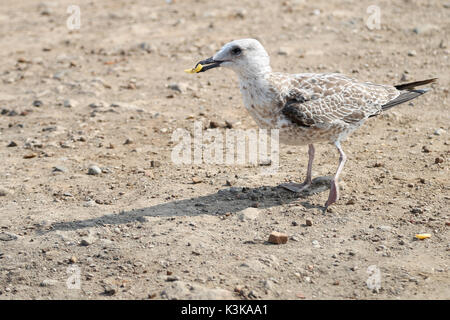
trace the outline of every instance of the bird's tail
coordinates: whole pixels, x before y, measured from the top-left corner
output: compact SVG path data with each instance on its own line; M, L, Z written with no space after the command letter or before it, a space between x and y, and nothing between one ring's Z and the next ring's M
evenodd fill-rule
M382 106L383 111L389 109L396 105L401 104L410 100L414 99L430 90L429 88L421 89L415 89L415 87L435 82L437 78L430 79L419 81L413 82L394 86L396 89L402 91L398 97L390 101Z

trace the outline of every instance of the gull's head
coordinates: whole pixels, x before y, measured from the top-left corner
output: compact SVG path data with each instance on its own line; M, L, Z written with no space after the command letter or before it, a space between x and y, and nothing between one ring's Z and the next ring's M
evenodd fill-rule
M250 77L257 76L271 71L270 64L270 58L266 51L259 41L252 39L242 39L238 40L235 40L226 44L212 57L199 62L202 66L201 72L220 66L234 70L239 76Z

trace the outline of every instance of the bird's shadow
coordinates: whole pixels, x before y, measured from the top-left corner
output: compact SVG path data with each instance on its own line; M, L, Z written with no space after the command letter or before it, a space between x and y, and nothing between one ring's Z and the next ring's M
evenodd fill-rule
M59 230L65 231L82 229L96 226L124 224L137 221L144 222L146 217L163 217L194 216L207 214L212 215L223 215L229 213L235 213L250 207L267 208L293 202L324 191L329 189L331 177L319 177L314 179L311 186L300 193L294 193L286 190L279 186L264 186L255 188L237 187L231 187L220 190L216 193L203 196L160 204L149 207L105 215L96 218L55 223L45 230L38 230L38 233L44 233ZM298 203L309 209L315 208L323 210L322 206L312 204L306 200Z

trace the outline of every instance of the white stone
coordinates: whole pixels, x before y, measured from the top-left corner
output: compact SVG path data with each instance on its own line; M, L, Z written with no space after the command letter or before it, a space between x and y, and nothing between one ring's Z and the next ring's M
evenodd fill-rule
M238 218L242 221L250 220L254 220L258 218L260 211L259 209L255 208L248 208L244 210L243 210L238 213Z

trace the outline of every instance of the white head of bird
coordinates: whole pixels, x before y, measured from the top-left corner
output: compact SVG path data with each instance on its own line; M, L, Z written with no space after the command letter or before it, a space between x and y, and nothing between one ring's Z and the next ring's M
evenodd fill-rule
M259 41L252 39L241 39L232 41L226 44L212 57L199 62L202 66L201 72L217 67L222 67L231 69L237 73L240 78L257 78L271 71L269 55Z

